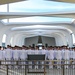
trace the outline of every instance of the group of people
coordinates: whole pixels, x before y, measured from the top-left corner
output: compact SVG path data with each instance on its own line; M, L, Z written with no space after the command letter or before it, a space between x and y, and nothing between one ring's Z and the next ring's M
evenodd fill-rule
M66 46L60 46L62 47L56 46L54 47L50 46L46 47L42 46L42 50L41 48L40 51L38 46L34 47L36 48L30 46L28 47L27 47L23 45L22 47L16 46L12 47L9 45L7 45L7 48L4 48L0 47L0 60L11 60L9 61L14 60L27 60L27 55L30 54L35 54L35 55L39 54L43 55L41 54L45 54L45 60L49 60L47 64L49 64L49 68L53 68L53 64L55 63L56 64L61 64L59 65L57 65L57 68L61 68L61 66L62 63L65 64L72 64L72 63L75 64L75 61L74 61L71 63L70 60L74 60L75 60L75 48L69 48ZM29 64L34 64L33 61L30 61ZM21 62L23 63L19 63L21 64L25 64L28 62ZM70 68L68 67L70 66L66 65L65 68ZM44 64L44 61L42 61L41 64ZM39 64L38 60L36 63L36 64ZM38 65L34 67L37 68L38 68L38 66ZM61 62L63 61L61 60L65 60L65 62ZM53 60L58 60L54 62L53 61ZM9 63L13 63L11 62L9 62ZM29 67L32 68L32 66ZM75 68L75 66L72 67ZM42 68L44 67L43 65ZM7 63L8 65L8 61Z

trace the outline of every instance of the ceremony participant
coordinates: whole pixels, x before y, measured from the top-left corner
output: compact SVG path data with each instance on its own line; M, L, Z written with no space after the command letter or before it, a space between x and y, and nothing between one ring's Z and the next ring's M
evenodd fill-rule
M22 50L20 47L20 60L24 61L20 63L22 64L26 64L26 62L23 62L27 60L27 49L26 51L24 46L22 46ZM25 66L23 67L22 65L22 68L25 68Z
M57 64L57 47L54 47L53 51L54 49L54 62L52 63ZM55 64L54 67L57 67Z
M39 54L39 49L37 45L34 51L35 56L36 55ZM37 61L33 62L35 63L35 69L38 69L39 65L38 67L39 62Z
M75 48L73 48L73 64L75 64ZM73 68L75 68L75 65L73 65Z
M35 51L31 50L31 46L29 46L29 49L27 51L27 55L30 55L35 53L33 52ZM32 69L32 61L29 60L29 64L28 62L29 65L29 68Z
M73 51L74 53L73 48L69 48L70 54L70 64L72 64L73 56ZM71 65L70 67L72 67Z
M3 60L3 51L1 49L2 47L0 45L0 64L3 64L2 63L1 60ZM1 69L2 67L2 65L0 67Z
M45 61L47 57L47 51L46 51L44 46L42 46L41 54L45 55ZM42 63L42 70L44 67L44 63L46 62L42 61L41 65Z
M57 69L59 69L60 68L61 70L61 62L62 56L62 52L60 47L58 47L57 50Z
M5 60L7 61L6 64L11 64L12 56L12 51L11 46L7 45L7 49L4 49L5 53ZM11 68L11 66L8 67ZM9 61L11 62L8 62Z
M18 46L14 46L16 47L13 47L13 60L16 61L20 60L20 51L18 50ZM14 62L14 64L17 64L17 62ZM15 66L15 68L18 68L18 66Z
M6 61L4 60L6 60L5 57L6 57L5 50L7 48L3 49L2 47L2 60ZM7 64L5 62L1 62L3 64Z
M62 59L61 64L64 64L64 62L65 50L64 46L63 45L61 48L61 54L62 58L61 61Z
M69 64L70 64L69 59L70 61L70 52L68 48L66 46L65 50L64 54L65 52L64 60L65 58L65 64ZM68 68L70 66L66 65L65 66L65 68Z
M53 63L54 55L54 51L52 47L50 47L48 51L48 59L50 60L49 63L49 69L53 69Z

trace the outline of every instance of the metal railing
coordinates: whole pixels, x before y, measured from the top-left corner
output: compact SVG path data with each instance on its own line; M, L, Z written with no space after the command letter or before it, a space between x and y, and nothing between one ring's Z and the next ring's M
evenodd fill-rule
M75 75L75 63L74 65L75 61L75 60L44 60L46 61L41 60L35 61L37 60L30 60L32 61L26 60L27 61L23 60L10 60L12 61L8 60L0 60L0 75L34 75L32 74L37 75L35 74L42 75Z

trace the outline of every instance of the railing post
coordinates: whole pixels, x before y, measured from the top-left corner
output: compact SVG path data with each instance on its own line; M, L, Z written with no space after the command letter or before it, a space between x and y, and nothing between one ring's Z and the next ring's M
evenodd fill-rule
M25 63L25 75L27 75L27 65Z
M6 75L8 75L8 65L6 65Z
M44 60L44 75L45 75L46 71L45 73L45 64L46 64Z
M65 75L64 72L64 63L63 66L63 75Z

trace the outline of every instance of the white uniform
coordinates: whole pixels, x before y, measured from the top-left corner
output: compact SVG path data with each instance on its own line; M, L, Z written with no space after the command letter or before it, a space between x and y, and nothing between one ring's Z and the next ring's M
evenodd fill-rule
M34 54L34 50L29 49L28 51L27 49L27 54Z
M24 61L20 63L22 64L25 64L26 63L27 55L27 50L21 49L23 50L19 50L20 54L19 52L20 56L20 60ZM22 66L22 68L25 68L25 66Z
M20 53L20 59L22 60L26 60L27 58L27 50L23 50L25 49L19 51Z
M54 50L48 50L48 59L53 60L54 58Z
M39 54L39 50L34 50L34 54L36 55ZM37 61L35 66L35 70L37 68L38 70L38 63L40 62Z
M20 56L20 50L16 50L18 49L14 50L13 51L13 59L15 60L19 60Z
M13 60L17 60L17 62L20 58L20 50L16 50L18 49L14 50L13 51ZM18 66L15 66L15 68L18 68ZM13 63L16 64L16 62Z
M69 60L70 58L70 51L69 50L65 50L64 54L65 53L64 59L67 60L65 59Z
M35 54L39 54L39 50L34 50L34 54L37 55Z
M34 51L30 49L28 51L27 49L27 54L30 55L30 54L34 54ZM30 66L28 67L32 69L32 65L28 65ZM32 64L32 61L29 61L29 64Z
M60 65L57 65L57 68L61 68L61 62L62 56L61 50L58 50L57 53L57 61L58 59L57 64L60 64Z
M41 54L44 54L45 56L45 60L47 56L46 54L47 52L44 48L42 51L41 49ZM44 61L42 61L42 68L44 68L44 67L43 64L44 66Z
M5 59L7 60L11 60L12 58L12 50L10 49L5 49Z
M75 64L75 50L73 50L73 61L74 59L73 64ZM73 65L73 68L75 68L75 65Z
M5 52L5 59L7 62L4 63L8 64L12 64L11 59L12 61L12 49L8 48L4 50ZM11 65L8 67L11 68ZM8 61L8 60L9 60L10 61Z
M6 64L5 60L6 54L5 55L5 50L2 50L0 53L1 57L0 58L1 59L5 61L0 63L2 64ZM2 65L1 67L4 68L2 67L6 67Z
M3 52L4 51L0 50L0 60L3 60Z
M53 65L52 61L54 58L54 50L48 50L48 59L50 60L49 65L50 63L49 68L53 68Z
M63 48L61 51L62 61L64 58L65 54L65 50Z
M62 55L61 50L58 50L57 53L57 60L61 60L62 59Z
M12 49L7 48L6 50L5 48L5 58L6 60L10 60L11 62L12 58ZM12 63L7 61L6 64L10 64Z
M70 50L70 59L73 59L73 50Z
M73 60L75 60L75 50L73 50Z
M3 51L1 49L0 52L0 64L4 64L1 62L2 59L3 61ZM1 69L3 66L0 66Z
M54 60L58 59L57 58L57 50L54 50Z
M2 50L2 55L3 53L2 58L4 61L6 56L5 54L5 50ZM5 62L2 62L2 64L5 64Z
M64 64L64 63L65 51L63 48L61 51L62 60L61 63Z
M65 58L65 64L69 64L70 56L70 51L69 50L65 50L64 54L65 52L64 60ZM65 68L68 68L68 65L65 65Z

